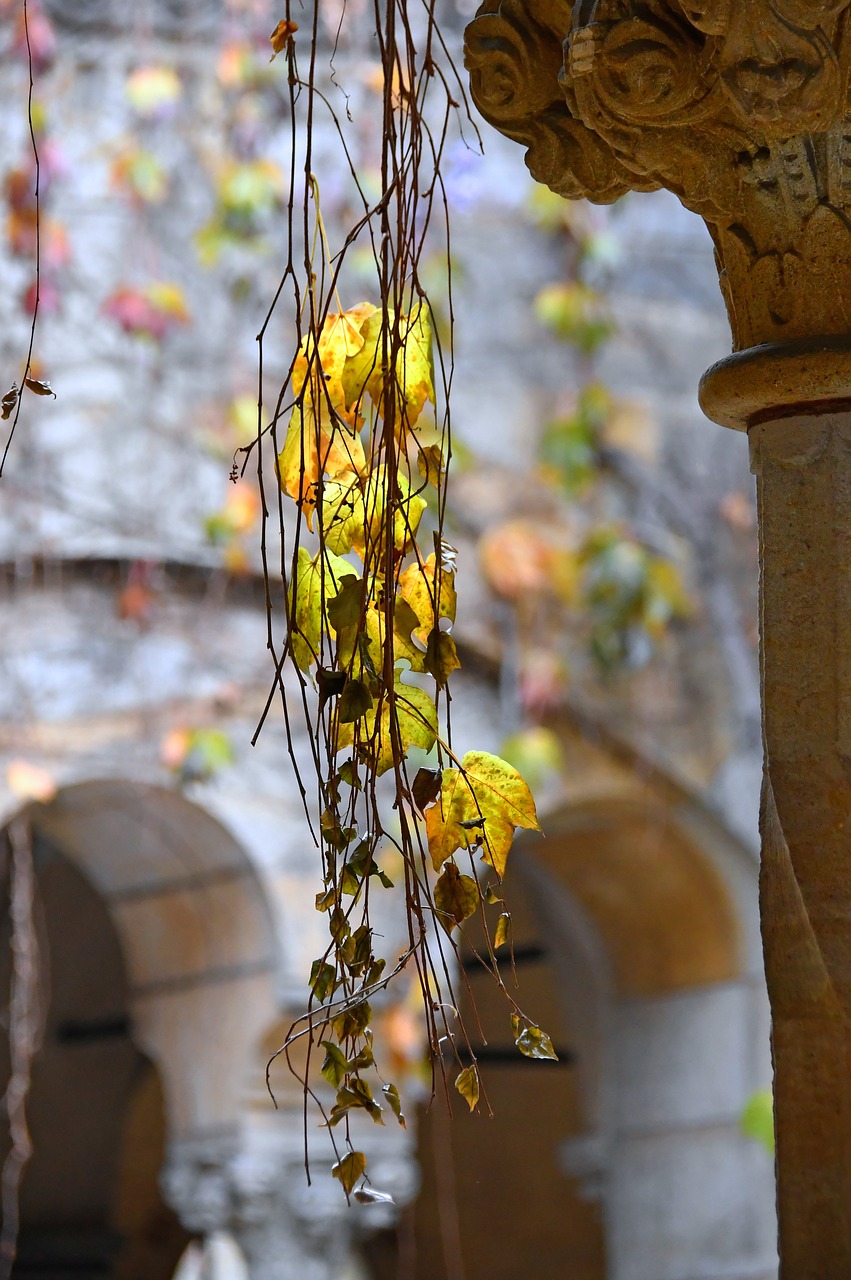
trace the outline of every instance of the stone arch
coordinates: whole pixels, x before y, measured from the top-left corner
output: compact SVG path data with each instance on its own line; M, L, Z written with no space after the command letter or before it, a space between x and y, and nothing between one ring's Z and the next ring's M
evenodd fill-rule
M158 1067L164 1090L170 1144L200 1134L237 1128L243 1115L255 1042L274 1005L278 961L277 940L262 884L242 847L216 819L175 790L115 779L80 783L62 789L50 803L33 807L31 816L34 838L58 850L78 869L105 904L120 941L127 977L129 1007L135 1041Z
M607 799L575 804L553 816L546 825L546 840L527 845L528 854L568 892L596 928L609 959L615 988L624 997L655 996L701 985L731 981L741 974L743 963L743 923L721 871L696 838L663 803L623 799Z

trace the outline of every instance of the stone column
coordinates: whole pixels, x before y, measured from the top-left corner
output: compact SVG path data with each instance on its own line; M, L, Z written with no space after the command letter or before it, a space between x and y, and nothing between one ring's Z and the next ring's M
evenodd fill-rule
M847 1280L851 1273L851 612L851 0L486 0L467 32L466 58L474 99L487 120L525 146L532 176L565 196L609 202L628 190L669 189L707 221L732 328L734 354L704 377L700 399L710 418L748 433L758 482L762 547L761 625L765 756L761 901L766 970L773 1015L781 1268L782 1280Z

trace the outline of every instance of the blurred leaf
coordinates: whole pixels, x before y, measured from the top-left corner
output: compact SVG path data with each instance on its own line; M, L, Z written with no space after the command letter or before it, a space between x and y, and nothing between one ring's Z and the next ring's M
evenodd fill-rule
M585 355L593 355L601 345L611 337L614 331L614 326L606 314L604 298L594 290L579 281L547 285L535 298L535 312L539 321L554 331L559 338L574 345Z
M754 1093L745 1106L740 1119L740 1127L743 1135L760 1143L773 1158L775 1151L775 1126L773 1096L772 1091L768 1089Z
M562 772L565 764L564 753L559 739L553 731L543 726L535 726L513 735L502 743L500 753L523 777L533 791L547 779Z
M125 94L130 105L143 117L162 115L178 101L182 93L182 86L179 76L172 68L163 66L151 66L138 69L129 76L125 84Z
M40 396L51 396L56 399L56 394L53 390L49 381L36 379L28 376L25 380L25 386L32 392Z
M493 943L495 950L509 941L510 937L511 918L509 913L503 912L499 917Z

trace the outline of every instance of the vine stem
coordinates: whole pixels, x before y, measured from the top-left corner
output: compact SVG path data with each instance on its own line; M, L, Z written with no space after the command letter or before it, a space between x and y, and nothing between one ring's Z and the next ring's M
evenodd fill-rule
M28 17L28 0L23 0L23 15L28 64L28 100L27 110L29 131L34 160L35 172L34 198L35 204L35 291L27 356L15 413L0 461L0 480L2 478L9 451L19 420L25 386L31 370L37 320L40 303L41 229L40 206L40 162L33 118L33 103L34 87L33 64Z

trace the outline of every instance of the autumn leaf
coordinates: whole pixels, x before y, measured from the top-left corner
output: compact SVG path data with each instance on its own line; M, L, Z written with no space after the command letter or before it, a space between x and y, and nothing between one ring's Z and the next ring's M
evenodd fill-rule
M19 398L20 393L16 383L13 383L11 387L5 394L0 402L0 416L4 420L8 420L16 406Z
M455 1088L467 1103L471 1113L478 1104L480 1093L479 1078L477 1066L473 1064L462 1070L455 1080Z
M434 628L429 635L425 658L423 664L425 671L432 675L436 682L441 687L445 685L453 671L460 668L461 664L457 654L457 650L454 639L447 633Z
M360 754L369 758L379 777L399 762L394 752L391 730L391 719L394 714L397 718L399 749L405 755L411 746L416 746L428 753L434 745L438 734L437 714L434 702L425 690L397 681L394 687L394 696L392 700L385 696L381 701L380 717L376 707L367 712L361 721ZM353 726L341 723L338 731L336 751L352 745L354 741Z
M351 1193L356 1183L365 1173L367 1162L364 1154L357 1151L350 1151L337 1163L332 1166L332 1174L342 1185L347 1195Z
M424 562L414 563L401 574L399 580L399 594L409 604L420 623L413 633L423 644L427 644L430 633L434 630L441 618L448 619L451 623L455 620L457 601L454 571L441 566L439 572L435 555L431 554Z
M517 1033L515 1041L516 1046L524 1056L534 1059L558 1061L551 1039L546 1033L536 1026L528 1025Z
M402 1111L400 1095L396 1086L391 1083L383 1084L382 1092L399 1123L402 1128L406 1128L406 1123L404 1115Z
M472 751L466 754L461 763L461 770L448 769L443 772L441 800L425 814L429 848L436 871L458 849L468 847L471 835L483 842L483 856L502 877L516 827L539 830L534 801L529 788L518 772L505 761L489 753Z
M307 671L319 656L323 631L327 625L323 617L323 604L336 593L338 585L346 575L352 575L352 568L347 562L329 552L320 552L312 559L306 548L300 547L288 594L288 617L291 651L295 662L302 671Z
M25 378L25 386L34 393L40 396L51 396L56 399L56 394L49 381L37 379L32 377Z
M416 775L412 787L412 795L418 809L422 812L435 801L440 793L442 781L442 774L440 770L432 770L425 768L421 768Z
M435 886L434 895L435 910L439 921L448 934L458 925L475 914L479 903L479 889L476 881L470 877L461 874L453 862L447 862L442 873Z
M282 18L277 24L275 29L269 37L273 50L270 62L274 60L278 53L282 52L293 37L298 28L298 24Z
M353 484L358 485L358 476L365 468L365 455L361 439L331 426L319 426L312 407L307 403L293 408L284 445L278 456L278 476L282 489L297 502L306 515L311 529L319 479L323 474L335 479L346 476L346 491ZM331 486L326 485L326 494Z
M401 321L402 337L402 348L397 364L397 375L401 391L408 425L413 425L419 417L427 401L435 403L431 321L428 307L422 303Z
M511 918L509 913L505 912L499 916L493 942L494 950L508 942L510 938L510 932Z

